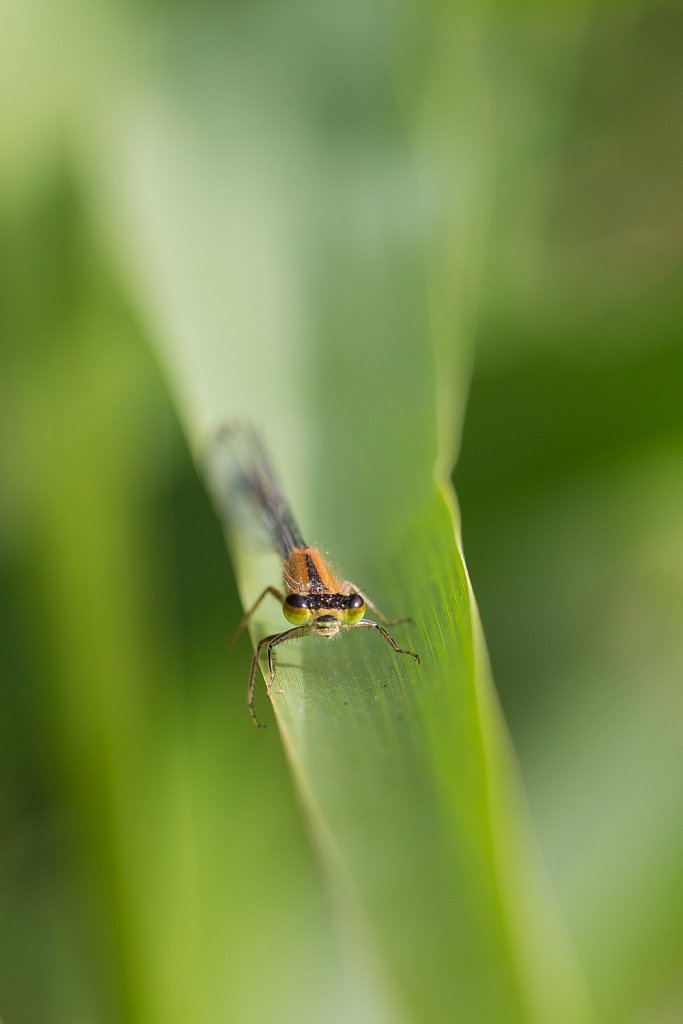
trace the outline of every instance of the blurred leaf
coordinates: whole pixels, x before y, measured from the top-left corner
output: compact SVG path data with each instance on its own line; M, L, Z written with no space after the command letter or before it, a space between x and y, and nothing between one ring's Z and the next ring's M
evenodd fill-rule
M174 38L172 83L147 88L145 105L115 110L102 129L103 149L91 162L107 191L97 211L158 345L193 445L199 453L224 419L249 416L263 429L311 541L332 543L346 575L359 582L390 615L412 614L417 624L399 635L424 657L419 670L372 637L354 635L332 648L311 642L282 653L274 705L285 748L337 899L338 913L355 935L356 956L368 964L388 1019L441 1020L444 1014L468 1020L582 1020L587 1013L576 971L533 854L508 744L490 685L477 620L457 542L450 493L431 473L436 461L448 467L466 388L471 313L451 300L446 267L457 293L476 280L477 267L465 257L481 250L486 195L467 205L467 177L451 190L434 188L429 168L457 171L475 118L456 119L447 156L433 149L439 132L417 134L414 152L382 67L383 32L367 8L330 8L325 34L303 11L283 23L274 8L267 26L246 11L213 29L219 63L205 37ZM452 114L468 76L446 73L461 41L449 14L446 27L455 50L441 40L433 91L427 83L422 101L437 125ZM277 577L277 562L252 555L238 540L232 552L245 605ZM459 209L460 233L434 236L432 226L451 221ZM255 622L256 634L269 629L276 611L264 609ZM465 22L467 40L477 40L476 21ZM422 270L426 243L430 261L426 287ZM436 353L430 341L432 317L438 325ZM437 380L442 412L437 446ZM282 31L292 47L283 62ZM487 181L486 162L475 168Z
M683 926L679 868L683 823L680 811L683 653L678 622L683 599L681 457L683 422L680 383L683 367L679 310L681 289L679 181L671 155L671 109L680 104L683 88L675 41L681 35L681 10L659 4L608 9L593 19L576 85L573 107L556 159L557 173L543 237L537 239L537 271L528 301L485 307L457 481L463 507L465 548L482 609L497 683L519 756L548 866L602 1021L677 1020L681 1015L681 957ZM485 267L483 295L497 295L496 262Z
M246 651L233 655L234 687L227 656L229 624L239 614L218 529L184 453L168 459L181 446L158 380L138 334L116 298L69 189L60 182L15 237L4 227L15 259L3 269L3 314L15 344L3 351L10 402L3 403L3 489L13 500L3 508L2 550L7 609L3 645L0 899L4 927L0 952L2 1015L18 1022L122 1021L158 1022L257 1017L295 1021L354 1020L361 984L340 972L322 887L302 834L281 752L275 744L265 748L244 724L242 679L250 664ZM183 564L178 554L192 545L192 565ZM263 986L263 957L274 961ZM177 590L188 602L178 607Z

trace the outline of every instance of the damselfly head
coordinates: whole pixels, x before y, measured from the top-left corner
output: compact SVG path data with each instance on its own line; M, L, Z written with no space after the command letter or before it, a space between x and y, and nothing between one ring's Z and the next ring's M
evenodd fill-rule
M353 626L362 619L366 608L365 602L360 594L322 593L289 593L283 603L283 612L288 621L297 626L310 625L315 632L323 636L333 636L343 627Z

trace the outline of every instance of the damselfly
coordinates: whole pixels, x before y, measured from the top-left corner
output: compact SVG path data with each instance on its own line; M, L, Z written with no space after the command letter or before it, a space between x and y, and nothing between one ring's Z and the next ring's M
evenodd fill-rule
M265 597L271 595L279 601L290 628L264 637L257 642L250 670L247 701L249 713L255 725L261 727L254 709L255 681L261 653L265 647L267 654L268 678L266 685L269 700L275 675L274 648L285 642L310 635L330 638L342 631L361 628L376 630L390 645L396 653L408 655L419 662L418 653L400 647L385 627L405 622L410 619L388 620L362 590L349 580L339 580L318 548L305 543L257 433L245 424L231 424L220 431L211 452L210 476L220 515L240 524L245 508L251 520L255 517L282 559L282 589L269 585L247 611L238 627L238 633L247 625ZM380 621L364 618L368 608Z

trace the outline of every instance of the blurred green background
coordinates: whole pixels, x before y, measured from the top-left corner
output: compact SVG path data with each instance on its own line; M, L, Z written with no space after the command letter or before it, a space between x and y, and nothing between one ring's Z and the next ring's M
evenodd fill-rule
M223 74L256 84L249 101L230 109L236 149L246 153L231 214L249 204L250 161L266 137L318 219L335 239L334 189L366 188L368 245L383 228L372 203L399 204L407 179L421 182L425 236L396 218L408 266L428 265L439 311L457 305L463 323L453 337L437 316L433 325L454 380L472 376L455 479L467 559L503 708L521 766L540 851L600 1021L667 1024L683 1017L683 640L683 346L680 327L681 173L675 127L683 93L680 54L683 16L679 5L495 5L452 12L446 5L308 5L48 4L37 0L0 9L0 379L2 668L0 730L0 1012L4 1022L391 1021L371 982L348 968L345 931L308 840L274 729L265 739L250 728L243 705L250 646L227 647L230 630L241 614L221 531L194 470L167 382L153 355L160 335L183 306L151 312L141 297L158 273L148 254L121 256L114 194L140 185L153 126L170 96L202 138L211 136L214 112L204 103ZM439 424L443 459L460 444L460 410L421 392L414 400ZM262 124L263 99L304 32L313 57L300 76L292 73ZM330 192L322 195L296 172L310 135L318 141ZM312 245L307 257L321 296L336 292L337 282ZM413 315L408 288L389 296L395 321ZM246 237L271 224L267 208L261 224L239 223L236 263ZM389 158L398 133L407 159L396 169ZM368 425L365 470L373 477L372 423ZM406 408L406 462L414 458ZM265 337L278 309L258 319ZM151 178L150 204L167 182ZM196 152L182 165L191 183ZM199 260L197 278L216 283Z

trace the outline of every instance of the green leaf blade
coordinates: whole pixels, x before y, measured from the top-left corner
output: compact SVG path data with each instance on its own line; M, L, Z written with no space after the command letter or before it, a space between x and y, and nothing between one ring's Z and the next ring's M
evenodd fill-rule
M313 637L277 647L273 705L295 783L332 890L342 928L350 926L389 1019L426 1024L445 1020L582 1023L588 1016L580 980L536 861L506 733L493 694L478 620L460 549L452 496L433 472L450 468L453 440L442 424L461 421L467 385L470 321L450 300L439 311L439 342L433 341L434 304L446 298L447 273L433 290L425 280L424 234L417 169L401 123L392 107L382 145L348 145L340 173L336 149L307 107L297 111L286 146L256 115L245 136L263 148L253 165L255 188L244 183L251 156L227 144L233 123L207 104L218 124L204 124L165 95L141 128L117 137L128 167L124 187L108 175L108 224L124 263L144 251L146 267L133 292L147 322L153 325L161 359L182 410L190 445L200 456L221 424L234 419L252 419L262 434L305 537L329 555L341 578L352 578L389 617L413 616L414 624L394 627L397 643L419 651L421 663L397 654L378 636L360 630L327 644ZM266 586L279 584L278 559L261 554L233 527L228 537L243 605L248 609ZM480 252L484 218L477 200L455 236L463 262L471 240ZM285 627L275 602L263 603L250 628L255 640ZM451 340L449 359L439 352Z

